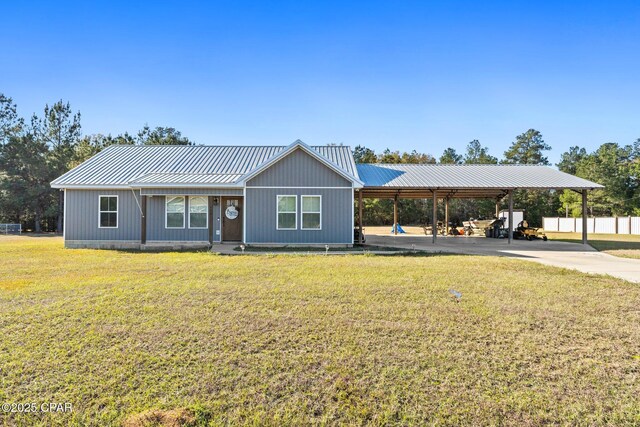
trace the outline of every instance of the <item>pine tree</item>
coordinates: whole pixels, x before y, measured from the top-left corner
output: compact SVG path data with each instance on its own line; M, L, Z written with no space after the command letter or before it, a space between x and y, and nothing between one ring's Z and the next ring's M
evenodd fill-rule
M505 158L504 163L513 164L524 164L545 165L549 164L548 159L542 153L551 149L551 147L545 143L540 132L530 128L528 131L516 137L516 141L512 143L511 147L503 154Z
M81 134L80 113L73 114L69 103L65 103L61 100L50 106L45 106L43 119L34 115L31 122L33 137L40 143L44 143L49 149L47 157L47 162L51 176L56 177L68 171L73 162L75 155L75 147L79 141ZM61 234L63 223L63 192L58 192L57 222L56 231Z

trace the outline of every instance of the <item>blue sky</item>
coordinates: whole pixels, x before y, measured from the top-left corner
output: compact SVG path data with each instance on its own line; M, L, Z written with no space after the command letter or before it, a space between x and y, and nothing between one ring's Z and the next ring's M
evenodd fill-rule
M479 139L495 155L501 155L518 134L535 127L553 148L549 156L554 163L571 144L593 149L609 140L627 144L640 137L640 1L573 1L334 2L281 1L169 2L31 2L6 2L2 6L0 73L0 91L14 98L22 115L28 116L59 99L69 100L73 108L82 112L83 133L134 133L144 125L176 127L186 136L202 144L287 144L299 138L310 144L341 143L382 149L417 150L439 156L447 146L462 150L471 139Z

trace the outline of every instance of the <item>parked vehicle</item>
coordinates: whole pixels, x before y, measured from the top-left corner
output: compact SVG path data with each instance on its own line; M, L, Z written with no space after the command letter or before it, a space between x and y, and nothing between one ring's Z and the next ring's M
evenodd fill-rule
M522 220L518 225L514 234L514 238L524 238L527 240L540 239L540 237L543 241L547 241L547 237L542 228L529 227L527 220Z

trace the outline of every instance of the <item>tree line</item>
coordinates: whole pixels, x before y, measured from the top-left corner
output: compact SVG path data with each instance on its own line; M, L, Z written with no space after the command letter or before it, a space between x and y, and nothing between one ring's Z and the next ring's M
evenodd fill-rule
M47 104L40 115L34 113L28 121L19 115L17 107L12 98L0 93L0 223L20 223L25 230L62 232L63 216L63 193L50 187L51 181L110 145L117 144L152 145L194 145L191 141L174 128L168 127L159 127L151 128L146 125L135 135L125 133L114 136L97 134L82 136L81 113L73 111L69 103L61 100L50 106Z
M81 114L73 111L69 103L61 100L45 107L40 115L34 113L28 121L18 114L17 106L10 97L0 93L0 223L21 223L23 228L37 231L62 231L63 203L62 192L50 188L50 182L108 146L115 144L150 145L193 145L194 143L172 127L150 127L146 125L137 133L82 135ZM592 152L577 146L562 154L557 169L605 185L604 189L590 192L588 200L589 214L593 216L628 215L640 215L640 138L627 146L612 142L605 143ZM516 137L500 158L494 156L477 140L470 141L460 153L450 146L437 158L428 153L391 151L387 149L380 153L363 146L356 146L353 153L357 163L482 164L523 164L550 165L546 154L551 148L538 130L530 129ZM573 191L531 190L514 192L515 208L526 210L526 217L532 225L540 225L542 216L581 216L581 197ZM450 220L457 225L472 217L492 217L495 212L495 200L452 200L450 204ZM400 200L400 224L426 224L430 222L431 200ZM365 200L364 223L368 225L390 225L393 221L393 202L389 200Z

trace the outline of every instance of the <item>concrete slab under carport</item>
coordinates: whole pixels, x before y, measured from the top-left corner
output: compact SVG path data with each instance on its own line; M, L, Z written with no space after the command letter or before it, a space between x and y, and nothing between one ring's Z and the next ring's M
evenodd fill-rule
M366 241L367 245L392 247L438 253L453 253L471 255L498 256L511 257L553 266L577 270L586 273L608 275L640 284L640 260L616 257L596 250L590 246L577 243L535 240L531 241L523 240L515 240L510 244L504 239L497 239L481 237L449 236L438 236L434 245L431 236L412 234L399 235L367 233L365 228Z

